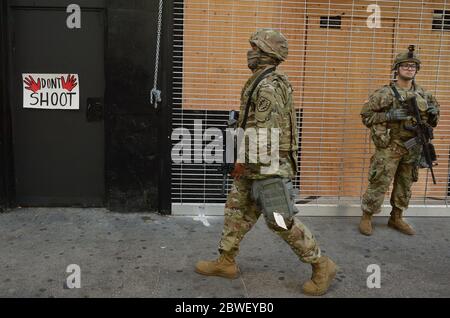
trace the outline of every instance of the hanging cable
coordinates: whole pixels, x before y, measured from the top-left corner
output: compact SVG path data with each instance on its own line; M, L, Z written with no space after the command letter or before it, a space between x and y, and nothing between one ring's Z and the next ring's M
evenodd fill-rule
M161 91L157 89L158 70L159 64L160 41L161 33L162 20L162 16L163 0L159 0L158 24L157 29L157 38L155 59L154 78L154 83L152 91L151 89L150 100L151 104L153 104L155 109L158 107L158 103L162 102L161 101Z

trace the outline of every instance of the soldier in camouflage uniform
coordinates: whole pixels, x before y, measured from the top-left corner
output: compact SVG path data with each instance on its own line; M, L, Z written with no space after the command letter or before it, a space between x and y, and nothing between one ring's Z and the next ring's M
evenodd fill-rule
M372 140L375 146L375 152L370 162L368 187L362 198L362 209L363 213L359 227L360 232L365 235L371 235L373 230L371 221L373 214L379 213L389 186L393 181L393 187L390 201L392 209L388 223L388 226L405 234L414 236L415 232L411 226L403 220L403 213L407 209L411 195L412 184L418 180L419 165L424 167L421 145L416 145L408 151L403 142L415 137L415 132L404 128L413 125L412 118L403 106L401 99L405 100L415 95L422 120L435 128L439 119L439 105L433 95L415 83L414 79L422 64L412 48L409 52L401 53L397 55L392 67L394 74L394 82L379 89L370 95L369 99L364 105L361 112L363 124L370 129ZM395 89L400 93L396 96Z
M290 178L295 176L297 165L296 161L298 148L295 113L292 98L293 89L286 76L281 72L274 70L257 84L252 96L248 96L255 81L263 72L279 64L286 59L288 52L288 46L286 38L279 32L271 29L261 29L251 35L250 42L252 49L247 53L248 67L252 70L253 74L246 83L242 91L240 113L238 121L241 127L248 99L251 98L246 129L254 129L258 132L263 128L278 128L280 132L279 139L279 166L274 170L268 173L261 173L261 168L267 165L260 162L248 163L248 152L245 153L246 163L236 163L233 173L234 181L225 206L225 217L222 237L219 246L220 257L214 261L199 261L196 265L196 272L205 275L219 276L229 278L238 278L238 269L235 261L241 240L263 214L269 228L287 242L301 261L312 265L313 273L311 279L303 285L304 293L310 295L322 295L326 292L336 273L336 265L330 258L321 255L321 251L314 237L308 228L300 222L298 218L288 213L283 213L283 218L286 228L282 228L270 214L266 213L255 193L255 186L258 181L281 180L285 186L290 207L295 209L293 200L295 196Z

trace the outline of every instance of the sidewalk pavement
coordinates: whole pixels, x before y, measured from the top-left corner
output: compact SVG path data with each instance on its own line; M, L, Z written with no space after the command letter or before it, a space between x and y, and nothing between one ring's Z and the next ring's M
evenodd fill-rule
M213 259L217 257L217 247L223 224L223 217L218 216L199 219L193 217L165 216L149 213L113 213L103 209L45 208L28 208L14 210L0 215L0 297L133 297L170 298L215 297L288 298L307 297L301 293L301 285L312 275L310 266L299 261L286 243L268 229L262 218L247 235L241 245L241 252L237 259L241 273L240 278L234 280L202 276L194 272L194 265L198 259ZM301 219L314 233L324 253L334 259L341 268L326 297L450 297L450 218L431 218L417 217L408 219L418 233L414 236L406 236L387 227L387 217L376 217L374 235L368 238L358 233L358 217L302 217ZM81 270L81 288L69 289L65 280L72 274L65 271L70 264L78 264ZM367 267L372 264L380 265L381 288L367 288L367 279L374 272L367 272Z

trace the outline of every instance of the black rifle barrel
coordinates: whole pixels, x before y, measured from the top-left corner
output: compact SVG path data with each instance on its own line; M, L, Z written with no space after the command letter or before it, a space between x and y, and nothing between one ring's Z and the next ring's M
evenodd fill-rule
M416 121L416 128L415 128L417 135L421 141L422 145L422 150L424 154L426 162L430 171L432 176L433 184L436 184L436 181L433 169L433 164L430 152L428 145L430 142L430 135L428 132L428 128L424 122L423 124L417 103L416 95L410 99L411 101L410 105L412 109L411 110Z

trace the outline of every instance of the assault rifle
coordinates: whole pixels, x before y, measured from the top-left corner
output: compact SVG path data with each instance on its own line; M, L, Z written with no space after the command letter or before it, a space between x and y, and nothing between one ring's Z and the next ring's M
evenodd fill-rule
M227 147L234 147L233 153L236 158L236 144L234 141L231 145L227 145L226 141L231 139L226 137L229 132L226 128L236 128L238 119L238 112L233 110L229 112L228 122L227 120L225 128L222 133L223 143L223 157L221 166L217 169L223 174L222 181L222 196L226 195L225 194L226 183L228 179L228 175L232 172L234 168L234 164L235 160L229 163L230 159L227 160ZM232 140L235 141L233 136Z
M435 149L431 141L434 137L433 132L433 128L428 124L421 119L420 112L417 104L416 95L407 99L406 102L409 114L413 117L414 125L405 127L407 130L416 131L416 137L412 138L404 143L407 149L409 150L417 145L422 145L422 156L424 157L426 165L425 167L429 169L431 173L432 177L433 183L436 184L435 176L433 170L433 162L437 160Z

